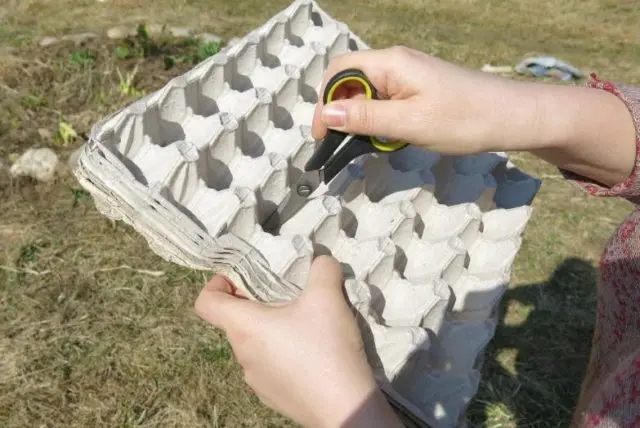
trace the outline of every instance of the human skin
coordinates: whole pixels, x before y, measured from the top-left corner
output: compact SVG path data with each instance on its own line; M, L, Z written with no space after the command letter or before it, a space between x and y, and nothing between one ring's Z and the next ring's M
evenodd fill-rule
M358 87L346 88L336 95L340 99L326 106L318 103L313 121L312 134L320 140L329 128L402 140L429 150L450 154L471 154L489 151L528 151L557 166L608 186L621 182L631 173L635 157L635 130L630 112L621 100L607 92L584 87L520 82L461 67L417 51L402 47L356 52L333 58L325 75L325 80L344 68L360 68L376 87L383 100L364 100ZM260 304L237 296L232 285L217 275L203 289L196 302L196 313L215 327L223 329L245 373L245 379L265 404L308 427L392 427L401 425L377 388L365 357L355 318L344 297L339 263L325 255L314 261L303 293L297 300L277 305Z
M266 405L309 427L328 428L341 426L358 427L374 427L381 422L386 427L401 426L376 385L365 355L362 339L352 311L345 300L343 292L343 278L340 266L332 257L323 256L314 259L307 283L300 297L293 301L273 306L259 303L235 296L237 290L223 277L215 276L204 287L195 304L196 313L215 327L224 330L236 357L243 368L246 382Z
M336 98L345 97L325 106L321 103L317 104L312 127L313 138L321 139L328 128L403 140L430 150L448 154L470 154L491 151L528 151L557 166L585 176L605 185L614 185L630 175L635 158L635 130L630 112L621 100L606 91L597 91L587 87L536 83L517 81L462 67L418 51L402 47L393 47L388 49L354 52L332 59L325 74L325 82L338 71L348 68L359 68L367 75L383 99L378 101L361 99L355 87L336 94Z

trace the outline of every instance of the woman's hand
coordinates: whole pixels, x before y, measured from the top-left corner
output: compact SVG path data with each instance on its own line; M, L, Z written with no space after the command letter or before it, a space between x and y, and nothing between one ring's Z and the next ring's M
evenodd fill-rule
M350 132L405 140L428 149L449 154L465 154L504 149L506 145L511 145L515 135L529 129L531 134L535 134L535 125L540 119L534 97L521 90L515 82L478 71L464 68L421 52L403 47L393 47L388 49L359 51L332 58L325 75L325 82L338 72L347 68L357 68L363 71L378 90L381 100L366 100L357 85L340 89L333 99L341 98L326 106L319 101L313 121L313 134L316 139L321 139L329 128ZM536 135L531 135L531 141L536 139Z
M462 67L418 51L402 47L393 47L387 49L357 51L333 58L325 75L325 82L339 71L349 68L358 68L366 74L378 90L382 100L365 100L358 86L344 88L333 98L340 98L325 106L319 101L314 117L312 131L315 139L321 139L329 127L342 131L404 140L427 149L447 154L470 154L491 151L529 151L555 165L607 185L612 185L626 178L634 165L636 133L630 112L621 100L608 92L580 86L560 85L517 81Z
M213 325L225 331L237 359L244 369L245 380L265 404L306 426L317 427L359 426L386 427L401 426L377 387L363 349L363 345L355 317L344 296L342 274L339 264L332 258L323 256L314 260L304 292L297 300L279 305L266 305L233 296L234 287L222 277L216 275L203 289L195 304L196 314Z

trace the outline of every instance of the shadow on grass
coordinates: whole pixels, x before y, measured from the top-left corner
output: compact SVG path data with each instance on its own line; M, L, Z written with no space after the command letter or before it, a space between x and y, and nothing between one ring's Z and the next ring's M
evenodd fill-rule
M482 375L483 380L475 399L468 410L470 426L564 427L569 426L588 362L595 319L596 271L590 262L575 258L569 258L559 265L547 282L519 286L507 291L502 302L499 326L494 339L488 347Z

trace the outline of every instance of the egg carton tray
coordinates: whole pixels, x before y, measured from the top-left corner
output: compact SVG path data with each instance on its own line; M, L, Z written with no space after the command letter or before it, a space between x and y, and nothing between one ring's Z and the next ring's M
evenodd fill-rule
M266 232L261 226L286 196L316 146L309 130L323 74L332 56L369 47L344 24L332 18L313 1L298 0L247 35L153 93L121 109L94 126L73 170L78 180L92 195L98 210L106 217L128 223L147 240L151 249L166 260L187 267L226 275L252 299L268 302L295 298L303 288L314 256L329 253L342 263L348 299L358 318L370 364L382 389L409 426L464 427L466 407L477 391L484 350L494 335L497 322L496 309L509 282L511 265L518 252L540 182L516 168L503 152L468 156L443 156L414 147L390 154L365 155L355 160L293 217L281 225L277 235Z

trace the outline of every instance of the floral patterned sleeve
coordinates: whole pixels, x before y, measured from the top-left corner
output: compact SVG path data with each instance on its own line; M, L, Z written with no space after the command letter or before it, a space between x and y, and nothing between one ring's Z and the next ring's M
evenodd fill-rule
M615 196L624 198L635 204L640 204L640 86L635 86L624 84L617 84L602 81L593 73L587 85L592 88L599 89L607 91L613 94L623 101L631 113L636 131L636 156L635 165L629 177L623 181L611 187L606 187L592 181L587 178L566 170L560 170L564 177L581 187L590 194L594 196Z
M597 287L597 307L590 359L583 382L579 401L576 407L573 426L584 428L613 428L640 427L640 208L631 212L609 239L604 249L599 265L600 276ZM564 176L594 196L614 196L625 198L640 207L640 87L604 82L592 75L587 85L593 88L608 91L622 100L631 112L636 130L636 160L631 173L626 179L611 187L605 187L582 176L560 169Z

